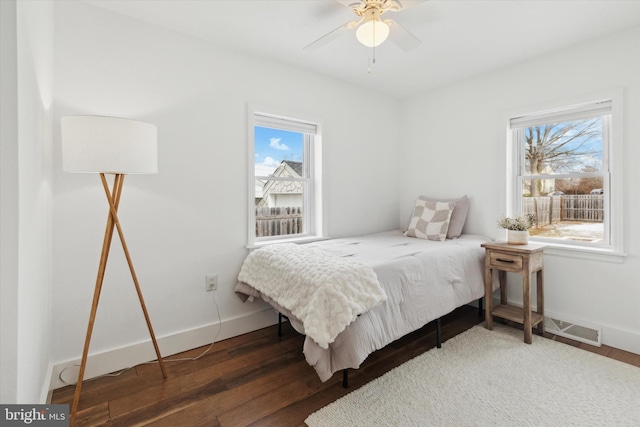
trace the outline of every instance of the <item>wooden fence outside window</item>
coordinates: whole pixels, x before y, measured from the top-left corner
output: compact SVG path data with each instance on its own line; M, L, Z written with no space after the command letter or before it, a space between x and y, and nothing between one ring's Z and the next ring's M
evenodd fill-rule
M523 197L523 213L528 214L534 214L536 218L536 226L542 226L564 221L595 222L604 222L604 204L603 195L562 195L564 196Z
M302 207L256 207L255 218L256 216L256 237L263 237L298 234L303 233L303 220Z

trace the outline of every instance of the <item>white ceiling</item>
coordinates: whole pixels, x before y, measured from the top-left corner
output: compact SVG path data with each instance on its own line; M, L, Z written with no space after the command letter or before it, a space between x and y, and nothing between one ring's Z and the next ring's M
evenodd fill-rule
M517 0L487 1L476 0L458 1L411 1L411 6L401 12L386 14L422 40L419 47L406 53L389 40L376 49L376 60L371 73L367 72L371 49L359 45L353 31L317 50L302 50L306 45L332 30L356 18L351 10L335 0L92 0L83 0L87 3L204 39L218 46L265 57L389 94L399 98L526 60L530 58L640 25L640 1Z

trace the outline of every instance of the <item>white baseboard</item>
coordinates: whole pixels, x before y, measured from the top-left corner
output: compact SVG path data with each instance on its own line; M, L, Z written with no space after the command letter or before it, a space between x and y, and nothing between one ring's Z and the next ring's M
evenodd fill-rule
M640 355L640 334L633 332L610 327L608 326L602 326L602 341L605 345Z
M222 340L257 330L277 323L277 314L271 307L266 309L237 317L223 320L221 325L215 323L197 328L157 338L159 348L163 358L195 348L210 344L217 335L216 341ZM88 379L117 371L156 359L151 339L145 341L88 356L84 379ZM79 370L80 359L75 359L53 364L50 368L49 384L45 384L42 398L48 402L50 398L50 391L76 382ZM219 334L217 328L221 328Z

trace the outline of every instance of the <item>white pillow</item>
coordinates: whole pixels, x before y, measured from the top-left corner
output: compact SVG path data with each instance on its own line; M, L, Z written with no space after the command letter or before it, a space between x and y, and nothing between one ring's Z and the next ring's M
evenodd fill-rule
M452 213L456 202L433 202L418 198L416 201L412 216L407 231L403 234L406 236L438 241L445 241Z

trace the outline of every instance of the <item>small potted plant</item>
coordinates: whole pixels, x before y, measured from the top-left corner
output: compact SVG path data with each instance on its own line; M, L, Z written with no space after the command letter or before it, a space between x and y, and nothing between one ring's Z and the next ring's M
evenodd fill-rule
M535 214L523 214L513 217L502 216L497 222L497 226L507 230L507 242L510 244L515 244L524 245L528 243L529 230L535 223Z

